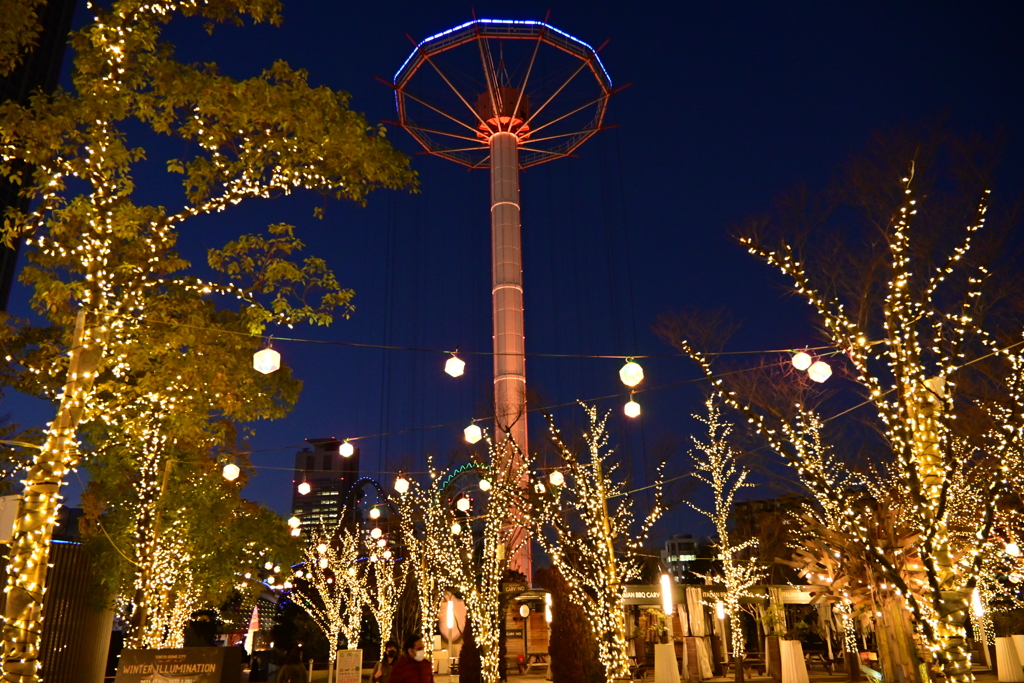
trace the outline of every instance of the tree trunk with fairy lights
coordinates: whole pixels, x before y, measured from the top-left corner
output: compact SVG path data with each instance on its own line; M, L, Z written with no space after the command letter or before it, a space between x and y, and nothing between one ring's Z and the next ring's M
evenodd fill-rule
M10 545L4 630L4 678L10 681L27 681L36 679L41 662L39 658L40 631L49 557L49 549L61 497L60 490L64 476L77 462L76 433L103 354L103 347L108 331L100 315L83 309L77 316L71 346L67 377L56 418L48 430L45 444L27 472Z

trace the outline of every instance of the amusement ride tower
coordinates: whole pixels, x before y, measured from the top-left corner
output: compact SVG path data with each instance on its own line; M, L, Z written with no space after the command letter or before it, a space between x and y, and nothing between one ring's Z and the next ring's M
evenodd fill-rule
M543 22L477 19L420 41L393 78L399 122L428 152L475 169L490 169L491 199L493 345L495 440L504 444L509 458L515 457L510 438L523 453L527 452L527 424L519 170L571 155L582 143L601 129L609 98L614 90L595 48ZM531 576L529 543L517 557L510 558L512 568Z

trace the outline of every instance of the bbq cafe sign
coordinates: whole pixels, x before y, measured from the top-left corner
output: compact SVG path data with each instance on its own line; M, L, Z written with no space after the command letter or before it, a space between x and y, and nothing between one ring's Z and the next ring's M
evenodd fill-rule
M627 605L661 605L662 601L661 585L657 584L650 585L626 585L623 595L622 604ZM684 587L677 584L673 584L673 604L683 604L685 598Z

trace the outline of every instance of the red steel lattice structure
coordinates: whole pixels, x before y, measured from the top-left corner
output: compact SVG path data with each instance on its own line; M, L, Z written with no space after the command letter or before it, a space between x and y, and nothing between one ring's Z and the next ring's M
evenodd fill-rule
M495 439L505 442L510 457L516 451L506 442L510 438L524 454L528 449L519 174L519 170L569 155L602 128L608 101L614 89L595 48L543 22L477 19L420 41L393 78L399 122L428 152L475 169L490 169L491 184L492 288ZM509 74L504 59L505 44L521 48L521 67ZM512 568L531 576L529 543L517 557L511 559ZM545 76L535 73L539 55L543 57ZM466 61L482 79L467 76ZM475 45L479 54L467 60L468 47ZM445 59L454 55L462 57L462 61Z

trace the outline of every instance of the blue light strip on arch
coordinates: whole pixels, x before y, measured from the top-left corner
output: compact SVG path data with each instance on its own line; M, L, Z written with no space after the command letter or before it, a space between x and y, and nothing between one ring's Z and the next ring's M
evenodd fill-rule
M586 49L593 57L606 80L608 89L612 87L611 78L593 47L587 43L542 21L525 20L476 19L465 23L429 37L419 42L414 49L396 72L392 82L398 85L399 77L411 61L419 54L421 49L430 42L440 39L477 24L540 27L549 30Z

